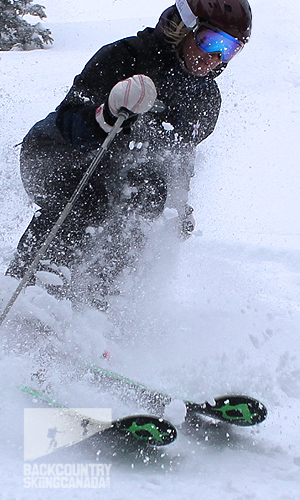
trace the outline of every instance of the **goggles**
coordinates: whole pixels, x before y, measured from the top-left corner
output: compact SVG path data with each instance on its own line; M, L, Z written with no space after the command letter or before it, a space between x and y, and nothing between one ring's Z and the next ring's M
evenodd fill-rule
M243 48L244 44L236 38L233 37L225 32L221 31L216 28L208 27L203 25L194 31L194 38L197 45L203 52L208 53L214 53L219 52L222 56L222 62L226 63Z

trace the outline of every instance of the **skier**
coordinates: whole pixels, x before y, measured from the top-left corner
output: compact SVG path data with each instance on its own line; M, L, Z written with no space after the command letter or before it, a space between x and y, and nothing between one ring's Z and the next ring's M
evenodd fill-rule
M48 251L44 264L57 271L66 265L70 268L85 259L94 228L105 226L108 220L110 239L115 238L115 248L107 246L111 263L110 270L104 266L94 269L101 293L105 294L105 278L109 283L129 261L129 256L133 247L142 246L142 237L129 230L133 243L116 236L127 225L129 213L148 221L157 218L167 207L176 211L181 234L186 237L193 230L194 222L188 202L189 183L193 173L195 147L213 132L219 115L221 99L215 79L225 68L234 55L238 53L249 39L251 31L251 11L247 0L176 0L176 4L163 12L155 28L147 28L135 36L126 38L102 47L87 64L80 75L76 76L69 92L57 109L35 125L23 140L20 161L22 181L30 198L40 207L19 242L16 253L7 271L8 275L21 278L74 190L98 148L112 128L122 106L130 111L130 117L123 123L123 132L118 134L99 168L83 192ZM161 113L153 112L156 98L164 104Z

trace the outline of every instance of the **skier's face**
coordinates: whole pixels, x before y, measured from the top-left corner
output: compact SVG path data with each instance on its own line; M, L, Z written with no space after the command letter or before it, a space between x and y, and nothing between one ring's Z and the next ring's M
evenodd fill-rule
M222 54L218 52L210 53L206 53L201 50L195 42L193 32L190 32L186 38L183 44L182 50L182 54L184 62L187 68L192 74L200 76L205 76L219 65L222 60Z

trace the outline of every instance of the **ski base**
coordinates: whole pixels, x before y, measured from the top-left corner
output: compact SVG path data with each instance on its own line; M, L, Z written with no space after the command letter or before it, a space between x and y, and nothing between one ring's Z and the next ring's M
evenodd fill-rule
M241 426L251 426L256 425L264 421L267 415L267 408L259 401L250 397L242 395L230 395L216 398L214 404L207 403L199 404L190 402L186 402L187 414L186 420L190 422L195 422L205 416L230 424Z
M177 430L171 423L164 419L146 415L135 415L133 416L129 416L113 422L110 429L115 431L126 439L133 439L138 443L143 445L158 446L162 446L170 444L177 438Z

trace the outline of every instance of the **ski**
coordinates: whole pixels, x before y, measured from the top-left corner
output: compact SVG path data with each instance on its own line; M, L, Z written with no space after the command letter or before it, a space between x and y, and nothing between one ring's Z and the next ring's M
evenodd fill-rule
M186 407L186 421L191 422L195 422L203 417L207 417L230 424L241 426L252 426L263 422L267 416L267 410L264 404L254 398L244 395L226 395L220 397L214 398L213 402L209 402L199 403L182 399ZM106 389L123 399L132 401L162 417L166 406L172 402L173 397L162 392L151 389L140 383L108 370L97 366L92 366L87 369L97 384L101 385L101 389Z
M118 419L105 424L87 416L76 409L69 408L48 397L47 395L25 386L19 386L21 390L39 400L45 402L52 407L59 408L73 418L71 425L73 426L75 421L81 435L71 442L73 444L89 437L106 433L113 434L127 441L134 442L139 445L146 446L162 446L170 444L177 438L177 429L169 422L162 418L151 415L133 415ZM89 426L89 432L86 431Z

